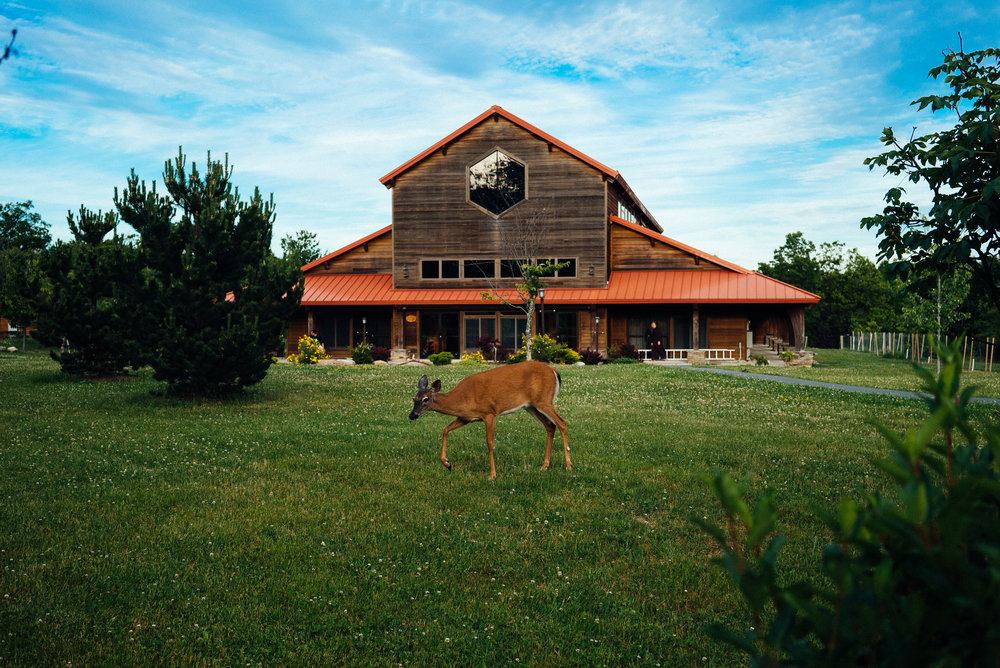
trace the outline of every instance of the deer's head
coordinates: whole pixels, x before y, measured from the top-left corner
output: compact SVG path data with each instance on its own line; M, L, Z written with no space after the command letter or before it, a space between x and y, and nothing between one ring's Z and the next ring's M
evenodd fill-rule
M427 375L424 375L419 379L417 392L414 398L414 405L409 417L413 421L432 407L433 398L441 389L441 380L436 380L429 387Z

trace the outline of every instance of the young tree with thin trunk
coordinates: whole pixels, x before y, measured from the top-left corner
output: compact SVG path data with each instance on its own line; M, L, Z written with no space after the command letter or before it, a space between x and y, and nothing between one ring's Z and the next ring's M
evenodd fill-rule
M497 220L497 225L500 242L501 262L512 262L513 286L505 284L502 278L490 279L490 290L482 292L483 299L498 301L521 311L526 317L526 353L528 361L532 359L532 348L530 344L535 308L535 300L544 284L541 279L553 275L569 263L557 263L551 258L540 258L539 256L551 228L551 210L547 205L532 206L526 201L514 212ZM510 294L512 286L517 298L508 298L504 293Z

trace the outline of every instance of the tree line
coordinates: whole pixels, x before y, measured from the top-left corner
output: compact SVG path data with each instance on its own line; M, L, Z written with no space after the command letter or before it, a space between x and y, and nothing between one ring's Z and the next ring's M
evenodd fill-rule
M954 126L918 137L915 127L908 141L900 138L890 126L883 129L881 141L887 150L864 161L871 171L880 168L930 196L931 206L925 212L907 198L906 188L898 185L887 190L883 212L862 219L861 228L875 230L879 242L878 265L836 243L817 246L798 233L788 235L771 262L760 264L759 271L821 295L819 306L806 312L806 332L817 346L834 346L836 334L857 330L927 332L956 335L964 332L977 338L1000 331L1000 88L1000 49L990 48L967 53L961 48L944 52L943 63L929 71L931 79L943 78L948 90L945 94L920 97L911 104L954 119Z
M282 347L288 321L299 304L304 284L300 267L320 255L315 235L305 232L282 239L283 258L270 252L275 211L273 198L264 198L257 189L245 200L231 182L232 166L208 155L202 172L181 153L165 165L161 190L140 180L133 170L122 190L114 189L114 211L91 211L84 207L67 217L72 240L52 242L48 224L33 209L30 201L0 204L0 313L21 327L34 326L32 336L53 349L51 354L65 373L90 377L111 377L149 365L171 395L229 395L260 381Z

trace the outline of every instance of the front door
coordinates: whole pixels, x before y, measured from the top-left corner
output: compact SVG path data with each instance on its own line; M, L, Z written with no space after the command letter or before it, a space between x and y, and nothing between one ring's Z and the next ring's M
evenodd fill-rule
M420 356L425 358L429 355L445 351L451 352L456 357L460 357L460 319L458 313L433 313L421 312L420 317Z

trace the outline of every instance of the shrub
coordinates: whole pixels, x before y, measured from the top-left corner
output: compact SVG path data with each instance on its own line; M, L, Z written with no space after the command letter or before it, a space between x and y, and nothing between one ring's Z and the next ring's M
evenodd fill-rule
M559 345L554 339L544 334L537 334L529 340L525 334L525 344L531 346L532 354L532 358L539 361L550 362L554 353L558 349Z
M778 355L786 364L794 360L796 356L795 352L791 351L783 351Z
M355 363L360 365L373 364L374 360L373 355L373 345L367 341L363 341L350 350L351 358Z
M505 361L510 364L526 361L527 359L527 354L526 349L522 347L522 348L517 351L510 354Z
M316 364L322 356L321 350L317 340L307 335L302 335L298 341L298 350L297 354L290 356L289 359L294 364Z
M454 357L451 352L443 351L435 354L431 354L428 358L434 365L450 365Z
M749 356L754 361L757 366L766 366L770 364L767 357L762 354L756 353Z
M641 362L638 359L626 356L620 356L613 359L611 363L618 364L636 364Z
M461 359L457 364L474 365L483 365L487 362L480 351L476 351L473 353L466 353L462 354Z
M555 363L571 365L579 362L581 358L580 354L573 350L563 344L559 344L559 346L553 353L551 361Z
M588 348L584 350L578 350L577 352L584 364L589 365L595 365L605 363L607 359L597 351Z
M391 357L391 351L389 348L378 346L374 346L371 353L373 361L383 361L388 362Z
M618 345L613 351L609 351L608 360L614 361L621 358L630 358L635 360L639 360L639 353L637 348L632 344L625 342Z
M474 341L472 345L480 350L485 360L490 361L505 361L512 351L501 343L498 339L488 336L484 336Z
M982 665L997 665L1000 657L1000 509L1000 429L988 424L980 436L969 420L970 387L960 391L961 357L958 338L951 347L934 346L943 364L938 378L920 367L931 416L902 435L882 429L892 449L888 458L877 463L897 488L893 496L867 495L859 502L844 498L828 522L834 538L822 551L823 583L803 582L788 584L776 567L784 536L771 536L778 518L772 491L766 491L751 510L744 498L746 484L738 485L726 474L717 473L711 483L726 515L725 529L693 517L723 548L719 561L744 598L751 614L747 626L739 630L713 624L707 631L751 656L751 665Z

